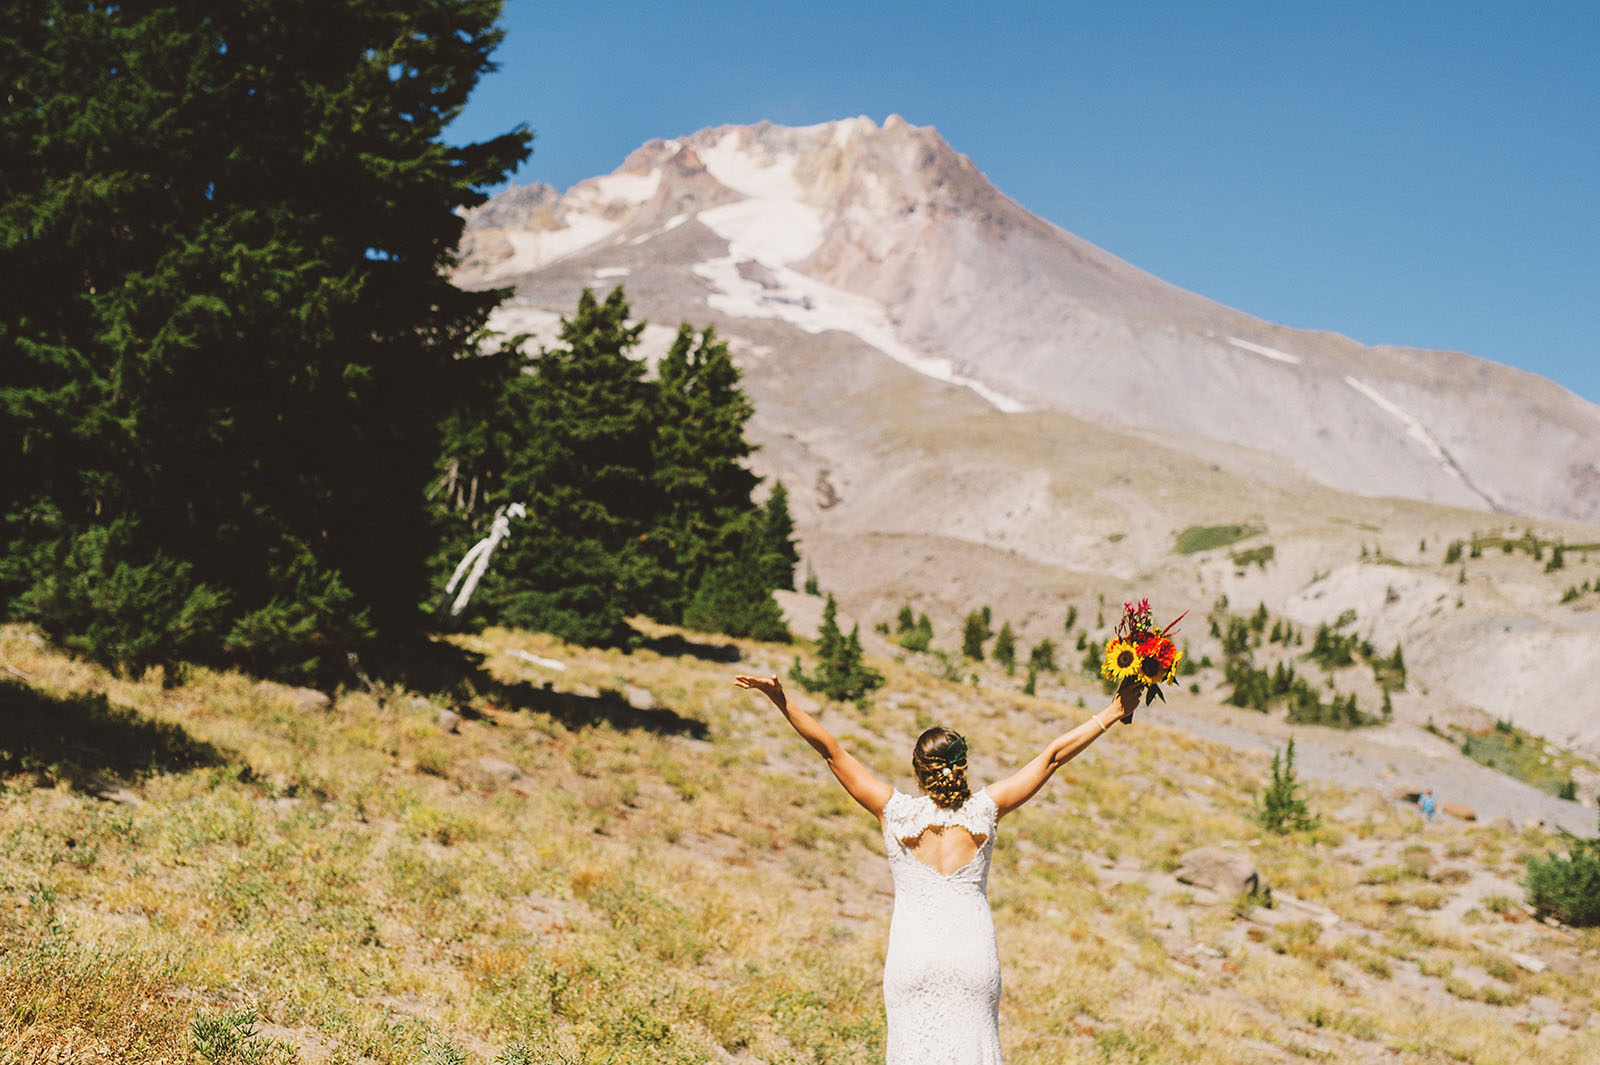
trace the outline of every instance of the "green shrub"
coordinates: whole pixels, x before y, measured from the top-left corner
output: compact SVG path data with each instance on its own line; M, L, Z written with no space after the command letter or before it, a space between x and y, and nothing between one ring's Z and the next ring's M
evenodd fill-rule
M1238 541L1265 531L1262 527L1247 525L1232 524L1213 526L1190 526L1178 534L1174 551L1180 554L1190 554L1230 545Z
M258 1035L256 1027L258 1018L253 1010L196 1015L190 1024L194 1051L209 1065L293 1065L299 1059L296 1051L287 1044Z
M1569 925L1580 926L1600 925L1600 839L1583 839L1562 831L1567 854L1553 853L1528 857L1524 882L1529 902L1540 914L1551 916Z
M894 638L904 649L915 652L925 652L930 649L933 632L930 620L925 613L914 617L911 606L907 602L898 614L896 632Z
M1268 562L1274 561L1275 555L1275 546L1269 544L1255 548L1233 553L1230 557L1234 565L1242 569L1254 564L1264 570Z

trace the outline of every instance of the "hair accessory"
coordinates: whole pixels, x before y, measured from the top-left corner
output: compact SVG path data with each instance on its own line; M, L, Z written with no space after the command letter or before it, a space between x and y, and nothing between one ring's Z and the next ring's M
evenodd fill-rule
M945 755L945 761L952 766L965 761L967 757L967 742L963 736L956 734L947 748Z

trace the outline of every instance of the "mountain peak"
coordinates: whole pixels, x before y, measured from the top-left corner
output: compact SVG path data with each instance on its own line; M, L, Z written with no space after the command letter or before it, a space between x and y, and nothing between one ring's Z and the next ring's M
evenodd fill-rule
M470 214L459 283L477 287L523 281L546 271L643 278L676 296L671 313L684 319L766 319L809 334L842 333L920 373L967 387L999 410L1052 409L1097 422L1282 456L1316 480L1352 492L1578 520L1600 519L1600 409L1535 377L1456 354L1366 347L1344 337L1276 326L1176 287L1025 211L934 130L891 115L880 126L864 116L809 126L727 125L640 146L613 173L579 182L558 198L545 188L507 190ZM1513 436L1523 445L1514 456L1498 443ZM1487 373L1497 382L1493 389L1472 386Z

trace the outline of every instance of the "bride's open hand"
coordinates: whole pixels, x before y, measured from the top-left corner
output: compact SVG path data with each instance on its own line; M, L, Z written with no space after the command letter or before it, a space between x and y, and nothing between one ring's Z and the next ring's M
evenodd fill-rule
M780 708L786 706L786 697L777 674L765 679L753 676L739 675L734 678L735 683L738 687L759 691L766 695L776 705Z

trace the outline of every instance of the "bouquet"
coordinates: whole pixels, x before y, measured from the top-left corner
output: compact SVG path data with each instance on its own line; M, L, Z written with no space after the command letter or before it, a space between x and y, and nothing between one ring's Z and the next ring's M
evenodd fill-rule
M1158 697L1165 701L1160 686L1174 681L1182 654L1169 637L1187 611L1159 631L1155 631L1148 599L1141 599L1136 603L1127 601L1112 638L1106 646L1101 671L1105 678L1119 684L1130 680L1143 686L1146 707Z

